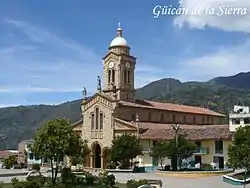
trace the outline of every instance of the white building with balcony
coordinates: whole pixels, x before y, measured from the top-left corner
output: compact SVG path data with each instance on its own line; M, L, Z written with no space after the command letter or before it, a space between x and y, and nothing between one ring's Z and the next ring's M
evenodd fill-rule
M235 132L238 127L246 125L250 125L250 114L249 107L245 106L239 106L235 105L233 110L234 111L229 114L229 124L230 130L231 132Z

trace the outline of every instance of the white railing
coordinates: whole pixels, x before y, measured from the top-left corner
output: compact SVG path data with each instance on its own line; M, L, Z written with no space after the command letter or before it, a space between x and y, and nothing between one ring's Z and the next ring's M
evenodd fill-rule
M91 133L91 139L102 139L103 137L103 131L101 130L92 130Z
M229 116L229 118L250 118L250 113L241 113L243 114L239 113L240 114L234 113L230 113Z

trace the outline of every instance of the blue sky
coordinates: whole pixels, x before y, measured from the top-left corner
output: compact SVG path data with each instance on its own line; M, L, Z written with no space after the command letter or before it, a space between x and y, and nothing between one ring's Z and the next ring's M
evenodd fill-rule
M218 11L220 6L245 8L250 10L250 2L246 0L221 0L219 5L218 1L208 0L183 0L179 2L175 0L134 1L130 0L118 2L114 0L105 1L59 0L50 1L46 0L41 1L21 0L2 0L0 10L0 63L1 67L0 80L0 107L8 106L38 104L55 104L81 98L82 89L85 85L90 93L94 93L96 89L96 79L98 75L102 75L102 57L107 53L109 44L115 36L118 22L121 22L124 35L131 49L131 54L137 57L136 76L136 87L140 87L152 81L163 78L170 77L186 81L194 80L205 81L217 76L228 76L244 71L250 71L250 43L248 35L250 28L249 14L233 15L207 15L204 11L207 6L211 7ZM153 10L156 5L178 7L180 4L188 10L198 6L201 11L200 15L190 15L190 11L184 15L161 15L157 18L154 18Z

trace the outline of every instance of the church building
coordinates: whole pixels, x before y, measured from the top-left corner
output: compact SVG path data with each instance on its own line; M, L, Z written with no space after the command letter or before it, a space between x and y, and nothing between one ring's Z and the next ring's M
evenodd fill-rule
M194 162L207 163L215 162L221 169L227 159L227 148L231 141L231 135L228 125L222 125L225 115L210 110L205 108L153 101L139 100L135 98L135 88L134 86L135 78L136 58L131 54L131 50L129 45L123 36L122 28L119 26L115 37L110 43L107 54L103 58L104 77L103 80L103 89L101 85L100 77L98 77L98 84L97 93L90 97L87 97L87 92L84 88L83 95L83 99L81 107L82 111L82 119L73 124L75 131L79 132L83 139L87 139L91 152L85 166L92 168L107 168L107 150L111 145L113 139L122 134L129 133L136 135L140 140L143 150L142 162L146 166L159 165L149 154L154 143L160 140L169 140L173 138L175 134L175 127L179 129L179 134L185 134L187 139L195 141L197 145L197 150L193 156Z

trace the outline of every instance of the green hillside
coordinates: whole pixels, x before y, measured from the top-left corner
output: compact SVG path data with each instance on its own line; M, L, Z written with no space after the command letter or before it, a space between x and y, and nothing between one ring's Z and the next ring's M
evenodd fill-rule
M183 83L178 80L168 78L153 82L137 90L136 94L137 98L149 100L164 101L182 104L207 107L216 111L227 114L232 109L233 105L238 104L250 105L250 90L237 88L229 86L217 84L215 81L203 82L189 82ZM43 105L25 106L2 108L0 110L0 149L4 149L6 148L13 149L17 148L18 142L24 139L29 139L34 134L35 130L45 122L51 119L59 117L69 118L71 122L78 120L80 117L80 100L73 101L58 105Z

